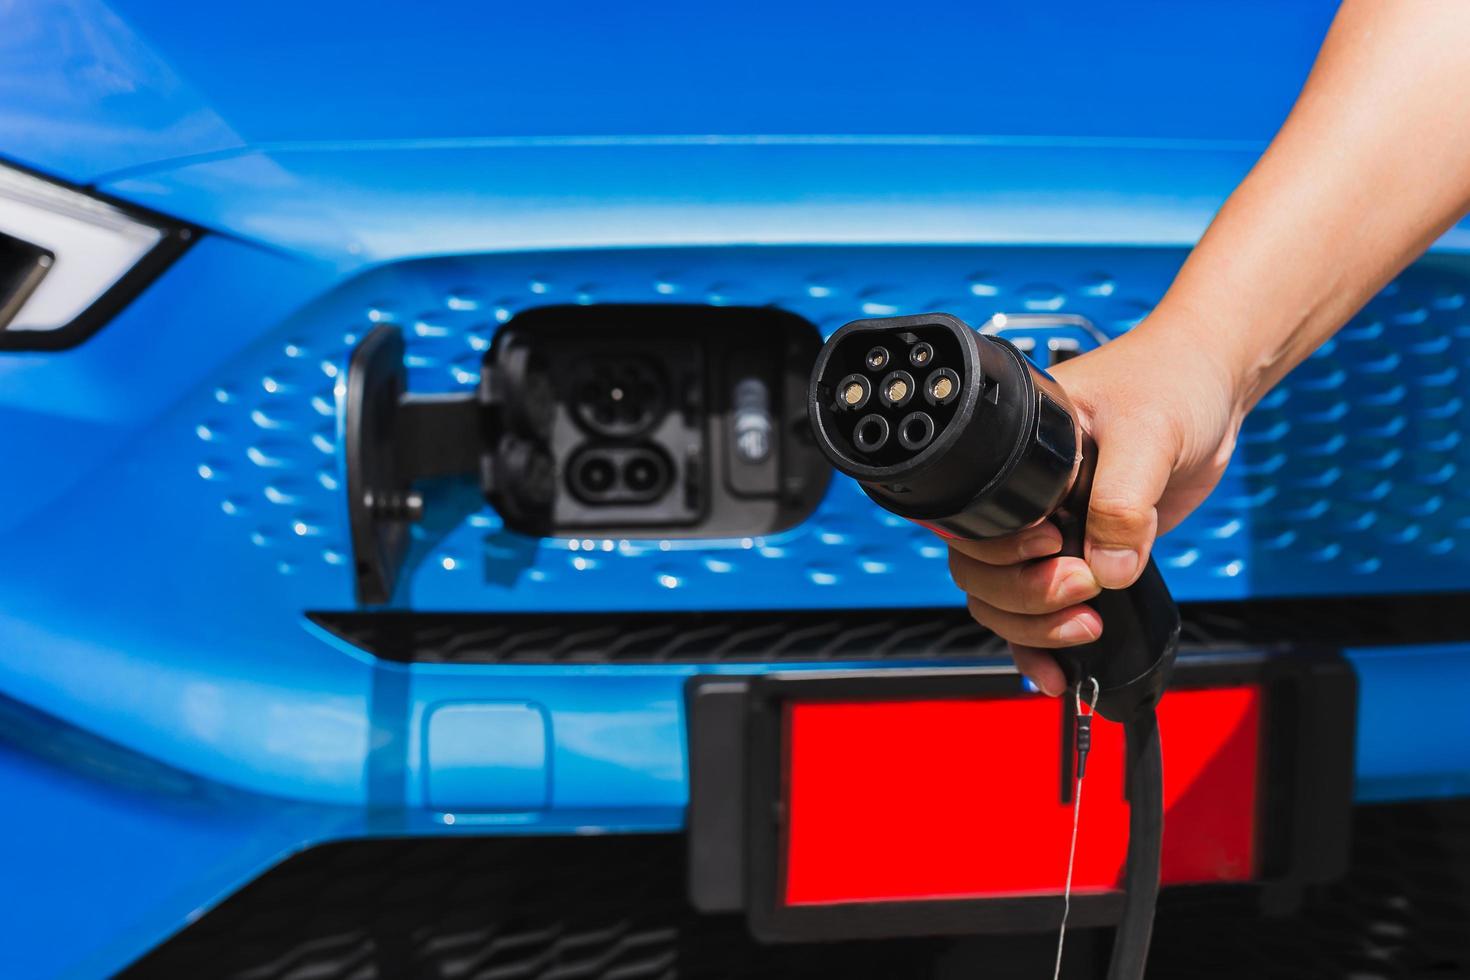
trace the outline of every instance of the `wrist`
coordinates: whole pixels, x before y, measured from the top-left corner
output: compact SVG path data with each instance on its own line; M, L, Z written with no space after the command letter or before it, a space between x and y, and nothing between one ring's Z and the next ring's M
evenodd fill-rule
M1168 357L1168 363L1195 375L1212 390L1220 392L1238 423L1279 378L1277 372L1281 358L1273 343L1261 344L1262 336L1290 336L1290 328L1274 330L1260 313L1234 308L1227 302L1197 302L1186 296L1176 296L1173 290L1131 334L1156 354Z

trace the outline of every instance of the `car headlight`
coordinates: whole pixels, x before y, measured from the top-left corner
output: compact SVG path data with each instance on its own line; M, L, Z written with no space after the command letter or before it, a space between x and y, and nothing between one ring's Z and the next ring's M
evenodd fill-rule
M57 349L76 345L96 330L170 261L191 239L190 229L179 227L5 165L0 165L0 349Z

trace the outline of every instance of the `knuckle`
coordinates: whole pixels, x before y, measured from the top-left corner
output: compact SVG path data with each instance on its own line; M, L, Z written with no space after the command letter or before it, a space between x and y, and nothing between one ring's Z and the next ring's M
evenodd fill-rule
M1029 615L1043 615L1061 607L1056 588L1046 580L1018 591L1017 600L1018 612Z
M997 633L991 623L993 617L991 608L972 597L967 603L967 609L972 619L978 624Z
M956 550L951 549L949 553L948 565L951 578L956 587L962 591L968 592L969 571L968 566L971 560Z
M991 566L1007 566L1019 562L1018 544L1010 539L1001 539L988 541L965 541L958 549L962 554L979 563Z
M1039 615L1018 617L1011 627L1008 639L1025 645L1042 649L1054 649L1075 644L1081 640L1064 632L1064 628L1071 619L1071 609Z
M1020 541L1008 539L994 544L994 564L1007 567L1024 565L1026 559L1022 552Z
M1094 494L1087 508L1089 528L1127 534L1145 531L1151 522L1151 507L1136 499L1125 497Z
M1018 597L1022 607L1019 611L1030 614L1045 614L1057 611L1076 601L1075 573L1065 562L1050 561L1026 568L1018 578Z
M1005 611L972 597L967 604L971 617L979 624L1011 644L1035 648L1054 648L1067 645L1056 636L1060 624L1053 622L1055 615L1050 616L1019 614Z
M1053 649L1066 646L1075 641L1064 638L1062 630L1064 617L1054 614L1037 623L1037 646Z
M1008 567L1022 564L1026 560L1021 551L1020 542L1007 539L1003 542L998 542L992 546L990 556L991 564Z
M1026 569L1006 569L987 583L988 591L985 598L994 605L1011 614L1028 614L1034 612L1038 599L1038 595L1043 594L1030 580L1030 572Z

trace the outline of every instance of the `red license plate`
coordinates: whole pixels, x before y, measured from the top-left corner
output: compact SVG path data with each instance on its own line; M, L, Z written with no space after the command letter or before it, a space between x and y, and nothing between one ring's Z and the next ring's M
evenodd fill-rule
M786 806L784 902L791 905L1034 895L1061 891L1065 878L1073 808L1064 797L1062 704L1025 694L1015 697L870 702L793 702L786 705ZM1263 697L1257 684L1171 693L1158 709L1164 753L1166 824L1161 875L1167 884L1250 881L1257 869L1257 814ZM1078 894L1118 888L1129 837L1121 726L1098 717L1086 775L1073 888Z

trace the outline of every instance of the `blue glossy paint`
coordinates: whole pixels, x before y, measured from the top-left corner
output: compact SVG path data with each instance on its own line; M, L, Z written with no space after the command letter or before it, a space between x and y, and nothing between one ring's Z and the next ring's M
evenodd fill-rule
M0 864L6 885L0 889L0 973L7 977L105 976L276 861L316 840L363 830L362 812L308 806L297 802L243 794L175 770L0 698L0 815Z
M1256 157L1256 149L1230 145L976 138L676 138L533 140L271 149L181 165L166 171L106 180L106 191L201 224L304 254L329 256L347 269L369 262L445 254L656 245L940 243L1016 243L1191 244Z
M1357 797L1365 802L1470 795L1470 774L1463 762L1470 739L1470 718L1464 710L1464 694L1470 681L1470 651L1463 644L1348 651L1359 677L1360 689L1357 748ZM1462 763L1445 765L1456 756Z
M353 606L342 484L341 381L350 346L377 322L405 328L414 391L465 389L497 327L519 311L547 303L672 302L781 305L829 331L851 317L947 309L978 324L997 312L1077 312L1114 336L1149 311L1201 230L1284 115L1331 13L1330 3L1073 4L895 10L889 5L746 7L723 13L667 5L636 17L579 4L458 4L409 15L388 4L202 5L72 0L0 11L0 155L202 225L210 233L93 340L66 354L0 354L0 800L0 866L27 886L0 890L0 974L97 976L118 967L297 847L350 835L677 830L687 792L681 685L697 666L410 666L380 662L306 622L304 611ZM1470 234L1462 225L1255 412L1220 490L1158 550L1181 598L1470 590L1470 501L1459 477L1469 464ZM425 610L601 610L924 605L956 601L935 539L882 513L841 480L807 523L777 536L729 541L530 540L508 534L468 483L435 485L393 606ZM1466 724L1453 699L1470 684L1470 645L1353 652L1361 680L1359 794L1365 801L1470 792Z
M0 407L7 421L0 428L0 459L28 478L5 481L0 530L19 524L126 444L141 437L179 397L264 333L277 329L280 320L330 284L333 276L324 264L281 255L215 235L199 240L179 259L164 281L145 291L80 350L58 355L11 354L0 358Z
M0 12L0 155L34 165L73 182L84 183L103 170L144 165L177 156L240 148L245 145L195 85L182 76L168 54L158 50L128 22L126 13L105 0L52 0L39 3L8 3Z
M524 702L467 703L440 704L427 711L424 738L425 797L428 807L442 812L527 811L544 809L548 803L551 775L547 757L549 737L544 709Z
M691 7L665 0L630 10L584 3L489 4L460 0L413 13L393 4L263 2L228 8L153 0L62 0L7 8L0 61L0 146L79 181L169 159L265 143L627 134L959 134L1265 141L1284 117L1334 9L1326 0L1280 4L1265 0L1191 5L1187 16L1165 0L1059 8L951 3L900 9L877 3L750 4Z

